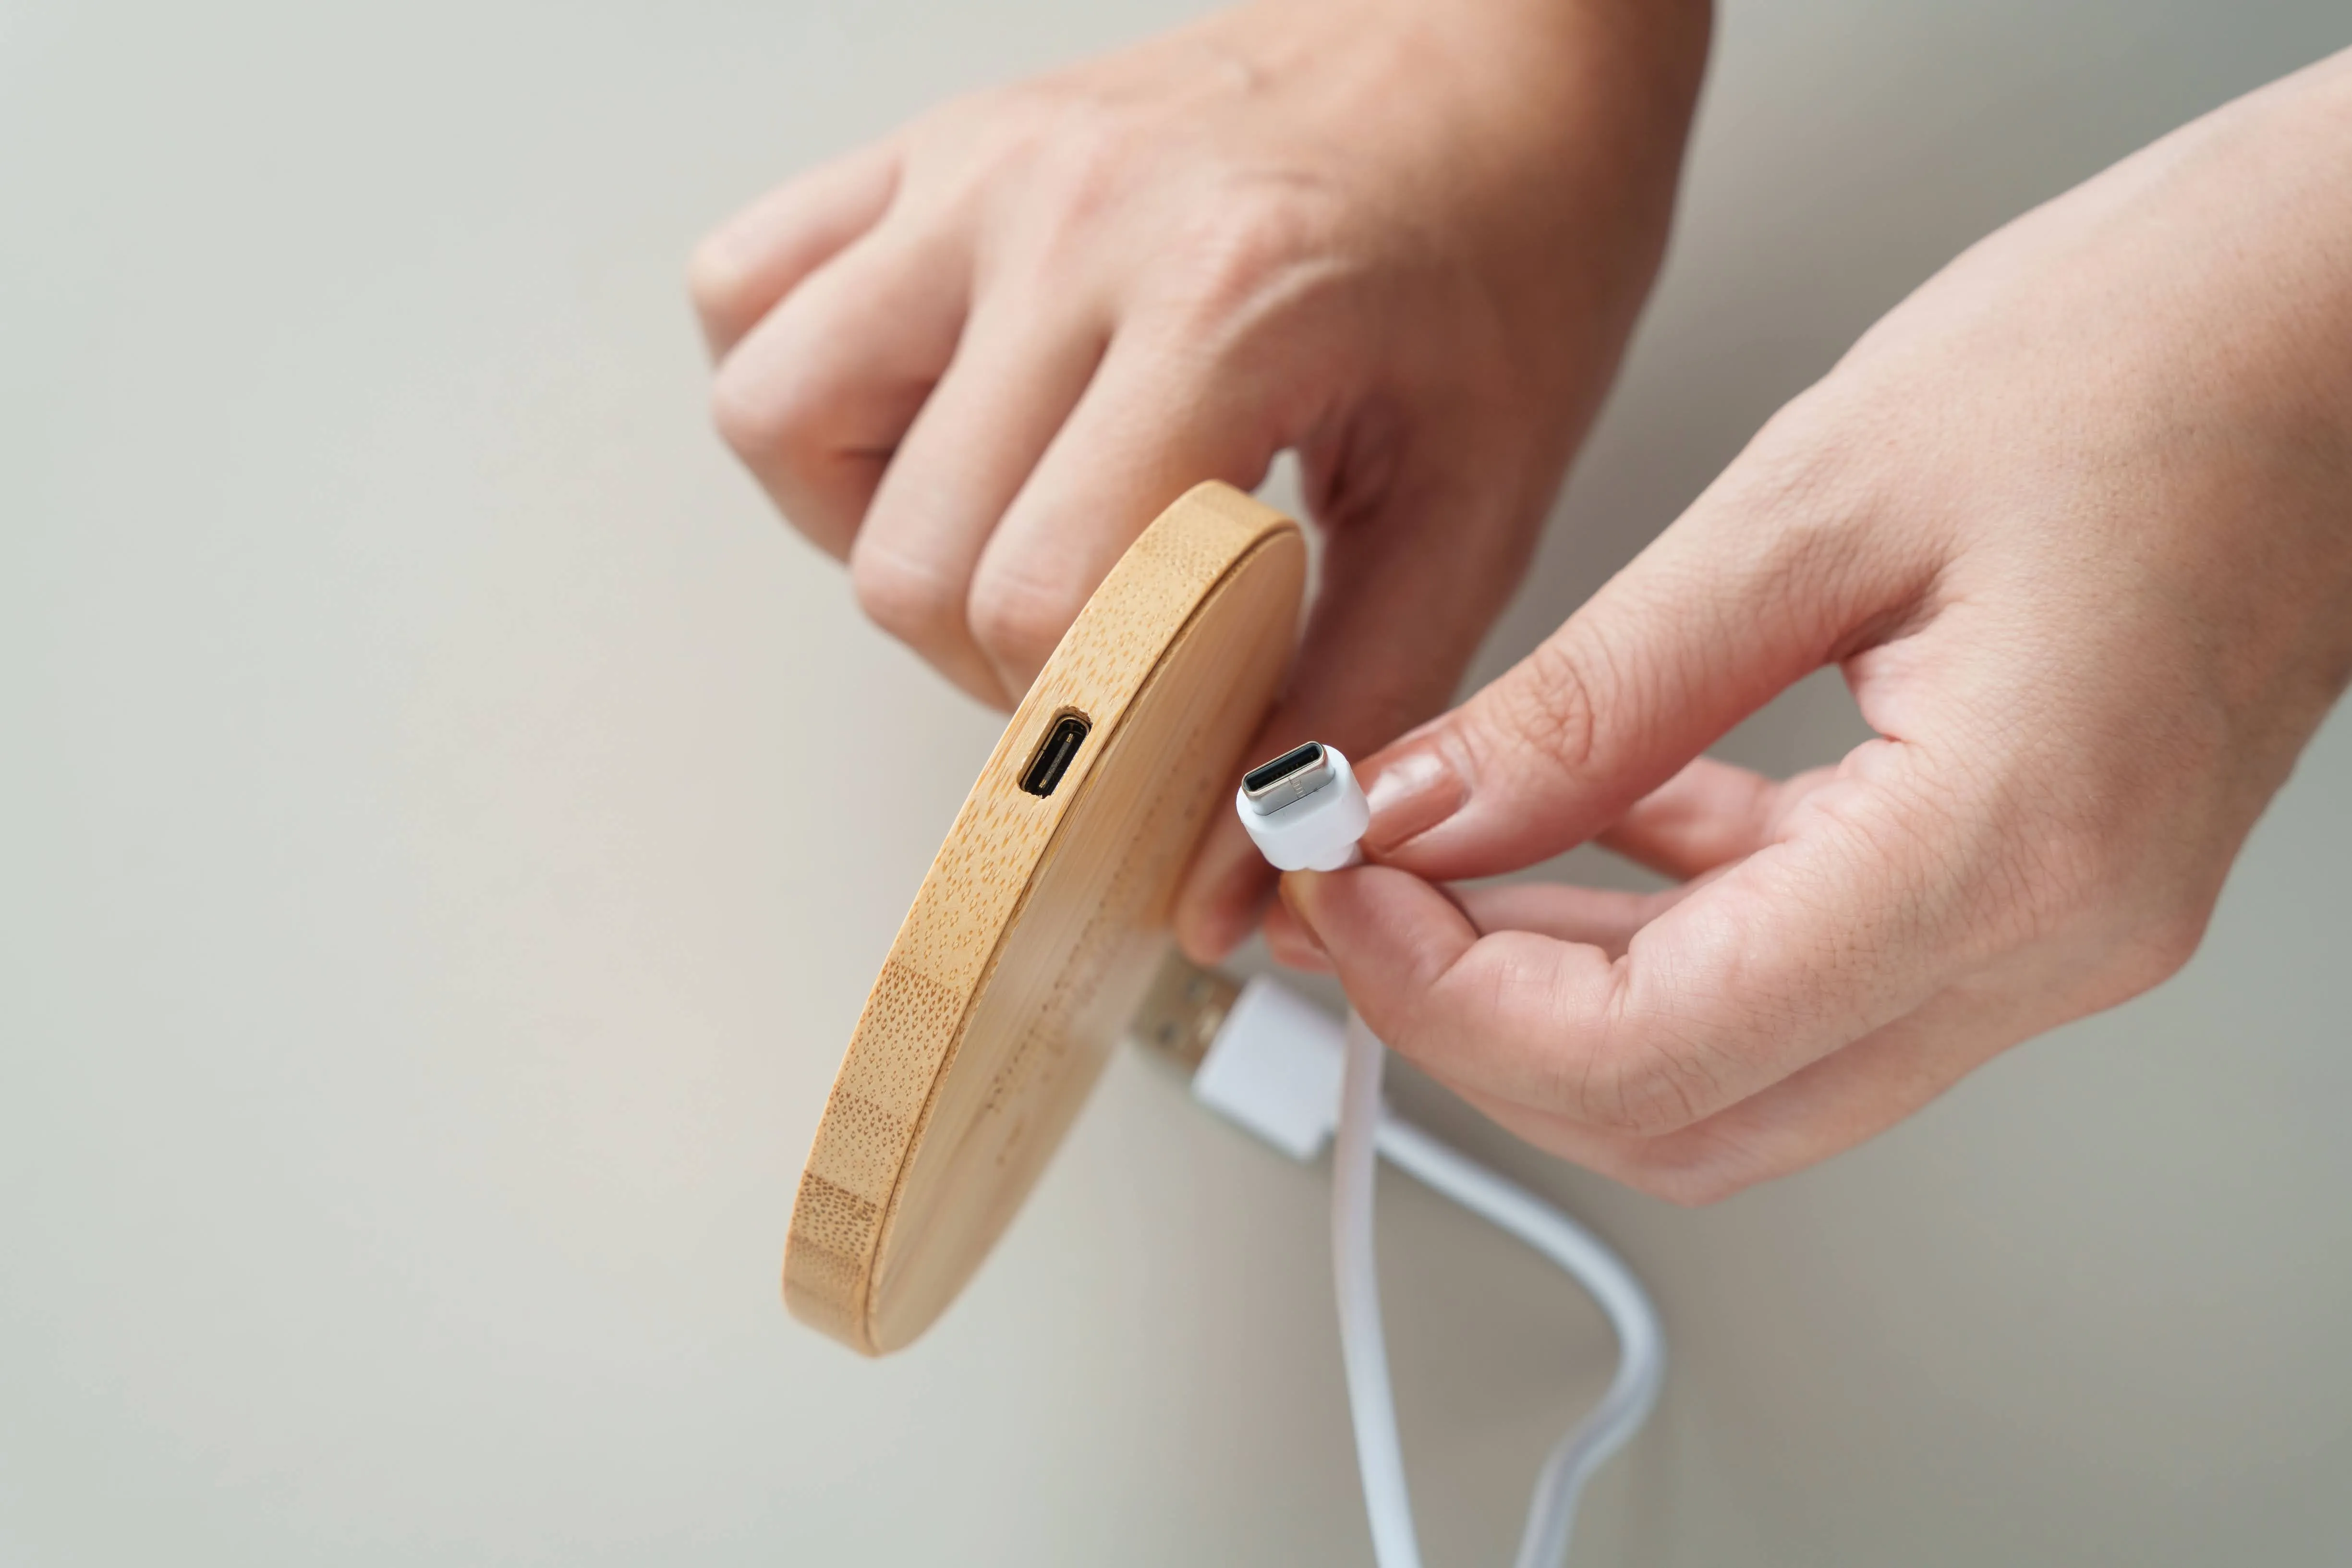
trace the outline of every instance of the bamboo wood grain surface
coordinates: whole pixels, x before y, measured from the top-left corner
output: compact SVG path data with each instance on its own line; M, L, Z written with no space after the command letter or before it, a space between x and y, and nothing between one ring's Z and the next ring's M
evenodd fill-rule
M1190 491L1145 529L1091 598L1018 708L950 829L888 953L846 1050L798 1189L783 1264L783 1296L794 1315L864 1353L881 1354L910 1343L952 1302L1016 1212L1077 1112L1164 950L1168 905L1194 841L1228 796L1289 659L1306 576L1305 543L1295 522L1230 487L1210 482ZM1090 727L1056 785L1042 797L1022 784L1055 722L1071 714Z

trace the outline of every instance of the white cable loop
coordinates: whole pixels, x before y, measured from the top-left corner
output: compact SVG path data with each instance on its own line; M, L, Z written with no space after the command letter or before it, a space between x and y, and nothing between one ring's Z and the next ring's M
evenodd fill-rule
M1351 1012L1346 1033L1344 1073L1335 1152L1332 1227L1340 1335L1363 1487L1378 1568L1420 1568L1380 1313L1373 1240L1373 1190L1375 1153L1544 1254L1576 1279L1601 1307L1620 1343L1620 1365L1601 1400L1556 1447L1538 1474L1516 1560L1517 1568L1556 1568L1568 1548L1580 1491L1592 1473L1637 1431L1655 1402L1664 1373L1664 1333L1648 1295L1620 1258L1596 1237L1539 1199L1387 1110L1380 1096L1385 1048Z

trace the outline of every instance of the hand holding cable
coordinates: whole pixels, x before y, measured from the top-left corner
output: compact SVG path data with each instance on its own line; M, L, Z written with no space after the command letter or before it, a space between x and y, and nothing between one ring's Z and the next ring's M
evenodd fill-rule
M1688 510L1522 663L1454 711L1363 762L1372 868L1343 877L1288 876L1267 936L1283 959L1332 968L1384 1040L1507 1128L1561 1156L1671 1201L1706 1203L1821 1161L1902 1121L2009 1046L2151 988L2190 957L2249 830L2352 675L2352 50L2210 114L1977 246L1909 299L1765 430ZM1776 781L1700 754L1793 681L1834 665L1875 734L1832 766ZM1679 880L1657 896L1560 887L1443 887L1531 865L1590 840Z

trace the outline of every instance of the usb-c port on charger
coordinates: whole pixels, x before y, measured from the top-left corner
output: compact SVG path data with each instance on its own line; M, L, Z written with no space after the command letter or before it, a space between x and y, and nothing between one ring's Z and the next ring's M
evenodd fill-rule
M1027 793L1041 797L1052 795L1090 731L1090 723L1083 714L1066 710L1057 714L1032 757L1021 779L1021 787Z

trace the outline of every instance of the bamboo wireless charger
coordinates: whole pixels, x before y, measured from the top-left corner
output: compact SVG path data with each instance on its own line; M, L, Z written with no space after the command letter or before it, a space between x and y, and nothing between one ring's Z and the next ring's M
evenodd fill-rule
M1227 805L1243 754L1287 664L1305 584L1306 547L1296 523L1229 487L1211 482L1190 490L1141 533L1093 595L1022 701L952 826L885 961L841 1065L797 1193L783 1265L784 1299L796 1316L868 1355L909 1344L947 1308L1010 1221L1067 1129L1152 974L1174 885L1206 823Z

